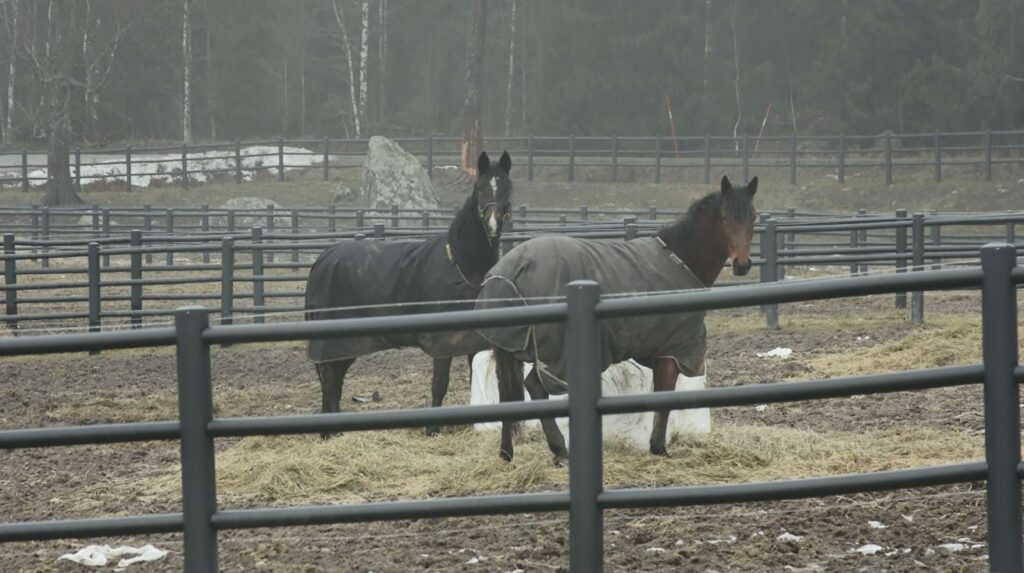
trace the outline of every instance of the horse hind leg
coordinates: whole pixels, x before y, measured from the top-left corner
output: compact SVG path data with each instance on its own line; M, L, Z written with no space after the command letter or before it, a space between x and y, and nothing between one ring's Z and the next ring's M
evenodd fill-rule
M322 401L322 413L328 413L340 412L340 406L341 396L345 375L356 359L348 359L317 364L315 366L321 385ZM321 437L326 439L338 433L333 432L322 432Z
M680 373L677 363L672 359L660 359L655 363L653 375L654 392L670 391L675 389L677 379ZM650 444L650 453L655 455L668 456L666 441L667 426L670 410L660 410L655 412Z
M495 349L494 353L498 382L499 402L524 401L524 394L522 368L522 363L511 354L503 350ZM501 437L501 444L499 452L500 457L506 461L511 462L514 455L513 436L518 430L518 422L502 420Z
M432 394L432 407L441 407L448 390L450 379L451 358L435 358L433 362L433 368L431 392ZM440 429L438 426L428 426L425 431L428 436L433 436L439 433Z
M554 418L541 418L541 423L548 445L554 457L553 461L554 465L560 467L568 462L568 452L564 437ZM548 399L549 395L539 377L538 372L535 367L526 378L524 384L532 400Z

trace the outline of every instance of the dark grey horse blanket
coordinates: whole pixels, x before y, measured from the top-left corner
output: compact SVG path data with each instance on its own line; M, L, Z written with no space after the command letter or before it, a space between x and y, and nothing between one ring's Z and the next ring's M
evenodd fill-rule
M343 242L324 250L312 266L307 283L305 302L307 320L381 316L471 309L480 287L469 283L448 253L446 236L441 235L422 242L386 242L367 240ZM487 343L472 331L313 340L309 342L307 353L310 360L321 363L357 357L385 349L412 346L417 346L436 359L470 354L487 348ZM466 301L465 303L451 302L429 303L433 301ZM394 306L395 303L414 303L406 306ZM369 306L337 310L315 310Z
M600 284L602 296L624 293L651 293L660 291L705 288L699 279L657 238L643 238L625 242L588 240L550 235L529 240L510 251L487 274L476 308L492 308L552 302L530 298L564 296L564 285L576 280L589 279ZM673 358L684 373L694 375L703 373L706 342L704 311L609 319L601 321L601 352L602 368L632 358L648 366L657 358ZM522 360L540 363L538 372L549 393L560 394L566 392L565 324L539 324L482 330L481 334L495 347L514 353Z

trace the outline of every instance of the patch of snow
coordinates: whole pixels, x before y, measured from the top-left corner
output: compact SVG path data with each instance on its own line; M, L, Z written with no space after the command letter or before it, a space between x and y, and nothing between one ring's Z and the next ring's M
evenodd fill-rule
M914 519L915 518L911 515L900 514L902 518L909 523L913 523Z
M674 545L677 546L682 546L685 544L682 539L678 539L675 543Z
M863 335L865 336L858 336L854 339L857 341L867 341L871 339L872 338L868 335Z
M60 556L57 560L67 560L87 566L98 567L106 566L110 559L130 555L134 556L118 560L116 567L120 569L125 568L135 563L153 561L166 557L167 552L148 544L139 548L127 546L112 547L108 545L89 545L74 553L70 553Z
M777 347L767 352L761 353L757 353L757 357L762 358L776 357L781 358L787 358L792 355L792 349L788 348L781 347Z
M969 526L967 529L970 531L975 531L977 530L979 526L977 525L972 525L974 526Z
M763 404L756 406L755 409L758 412L763 412L767 409L767 405Z
M781 541L785 541L797 543L803 540L805 536L797 535L788 532L784 532L775 539Z
M948 543L946 544L942 544L938 546L940 548L950 552L958 552L968 548L967 544L960 543Z
M663 553L666 551L664 548L658 547L649 547L645 550L649 553Z
M854 552L867 556L874 555L883 549L881 546L874 544L866 544L854 549L849 551Z
M132 154L132 185L139 187L148 187L154 183L172 183L181 181L182 156L180 152L171 154ZM206 152L189 152L186 159L189 180L201 183L210 179L213 172L232 176L236 168L235 150L215 150ZM123 155L112 154L94 158L94 164L83 164L80 169L84 185L96 181L111 182L126 181L126 167ZM257 146L241 148L241 166L244 180L250 180L255 173L261 170L276 173L278 162L278 146ZM309 168L322 163L322 155L301 147L283 147L285 171ZM47 168L39 168L29 172L30 186L41 186L46 184ZM21 185L20 171L0 172L0 179L13 180L16 185Z
M713 539L703 542L714 545L722 543L734 543L737 541L737 537L734 535L730 535L724 538Z
M871 520L873 521L868 521L868 524L871 528L876 529L884 529L888 528L888 526L881 523L881 522Z
M804 567L795 567L788 565L784 566L784 570L789 571L796 573L813 573L817 572L824 571L824 568L819 565L815 563L811 563Z
M884 553L885 556L891 556L899 554L906 554L912 551L910 548L905 548L901 549L894 549L891 551Z

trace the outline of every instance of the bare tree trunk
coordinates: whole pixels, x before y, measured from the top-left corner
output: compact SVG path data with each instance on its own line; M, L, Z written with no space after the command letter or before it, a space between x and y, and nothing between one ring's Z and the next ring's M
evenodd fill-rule
M379 0L378 33L378 56L379 60L378 67L378 124L383 125L385 119L387 71L387 50L388 46L387 41L388 22L387 11L387 0Z
M734 46L734 59L736 75L735 82L736 110L736 121L734 125L733 132L735 146L737 151L739 151L738 132L742 117L741 97L740 84L741 79L740 70L740 54L736 29L737 8L734 3L732 14L730 20Z
M360 119L358 111L358 103L356 91L355 68L345 22L344 12L338 0L332 0L333 11L341 33L341 40L346 60L349 79L350 99L352 111L353 124L356 138L361 137Z
M184 0L183 7L182 33L183 81L182 134L184 143L192 143L191 93L192 52L190 24L190 0Z
M361 123L365 124L366 116L368 85L369 29L369 0L362 0L361 36L359 70L359 99L358 112Z
M16 81L18 45L20 27L18 19L18 0L13 0L8 3L9 11L9 23L11 38L9 53L9 62L7 92L6 113L3 137L4 144L10 144L13 139L13 123L15 104L15 93L14 88Z
M706 0L705 27L703 64L704 72L702 90L702 96L707 97L709 93L710 69L710 62L712 42L712 0Z
M481 120L482 114L482 81L486 28L486 0L473 0L467 35L465 74L465 92L463 110L463 136L461 154L461 168L468 173L476 173L476 158L483 149L483 141Z
M509 55L508 76L506 96L505 127L505 136L508 137L511 133L512 99L514 83L515 61L516 18L516 10L517 4L516 0L512 0L511 4L510 25Z
M206 17L205 36L205 83L207 87L206 92L206 106L209 119L210 139L215 141L217 140L216 117L214 102L213 75L213 56L211 40L211 27L210 2L206 2L205 19Z
M787 51L786 59L787 81L788 85L790 109L791 112L792 128L794 134L798 133L796 113L795 110L795 102L793 92L793 86L790 65L790 59Z
M48 187L41 204L51 206L64 206L83 204L82 200L76 193L70 173L69 151L71 138L70 111L71 80L72 76L73 4L70 0L55 0L50 4L49 14L47 48L50 55L45 61L44 78L47 90Z

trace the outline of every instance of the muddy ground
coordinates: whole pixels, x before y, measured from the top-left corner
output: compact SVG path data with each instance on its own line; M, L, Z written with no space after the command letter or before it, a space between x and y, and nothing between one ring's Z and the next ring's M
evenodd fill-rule
M985 496L981 483L958 486L774 503L607 512L605 526L608 571L985 571ZM560 513L227 532L220 535L221 570L318 571L565 571L567 566L567 519ZM174 418L177 410L173 352L164 349L149 351L113 351L94 356L21 357L0 361L5 398L0 404L0 426L7 428ZM709 322L709 383L717 385L755 384L813 377L816 358L848 354L853 359L862 350L899 340L915 331L902 311L893 311L891 296L783 306L783 330L764 330L753 308L714 315ZM180 511L180 497L148 495L133 485L177 472L178 451L176 442L6 451L0 469L0 512L4 521L49 519ZM981 435L981 390L975 386L910 394L904 393L805 403L713 410L713 424L737 424L827 432L914 427ZM285 343L215 349L213 359L217 416L312 413L319 409L319 388L301 345ZM419 407L429 402L429 359L413 351L394 351L357 361L344 390L343 409ZM1 571L78 571L86 568L56 559L89 543L142 545L150 542L171 552L164 560L130 567L137 571L174 571L182 569L181 538L177 534L10 544L0 554ZM936 294L929 306L929 316L974 314L978 305L975 296ZM457 360L447 404L467 403L469 385L465 363ZM276 503L221 490L221 507L251 507ZM795 350L790 360L766 360L755 355L780 345ZM353 403L352 396L370 396L375 389L383 395L381 403ZM237 439L217 441L219 457L239 445ZM883 548L868 557L854 551L869 543ZM536 435L521 438L527 448L543 446ZM449 429L433 440L453 440L461 431ZM496 434L480 432L478 440L493 442L496 455ZM942 545L958 543L967 548L956 552ZM786 533L801 537L799 541L780 537Z

